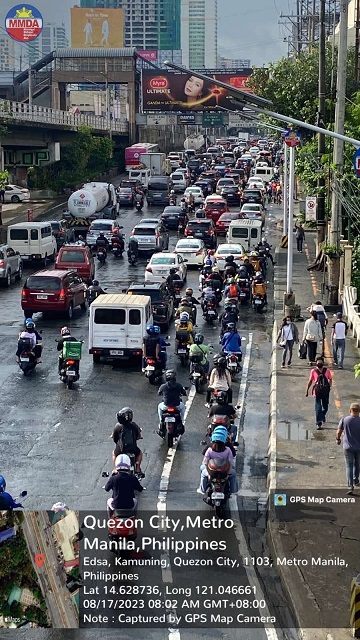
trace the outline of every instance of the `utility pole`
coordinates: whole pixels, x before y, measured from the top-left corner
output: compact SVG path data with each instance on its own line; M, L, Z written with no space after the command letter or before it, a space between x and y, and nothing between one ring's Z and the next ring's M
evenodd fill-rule
M287 264L287 295L292 293L293 258L293 228L294 222L293 218L294 212L294 196L295 174L295 148L291 146L289 150L289 182L288 205L288 241ZM286 194L284 194L284 199L286 199Z
M325 96L325 66L326 62L325 49L325 0L320 0L319 9L319 65L318 88L318 119L317 126L321 127L324 126ZM318 190L316 216L317 220L317 238L318 244L324 242L325 238L325 177L322 175L318 177L317 184ZM321 157L326 153L325 134L318 134L318 153L319 159L321 162Z
M335 119L335 133L344 135L345 111L346 79L347 49L348 11L349 0L341 0L340 7L340 17L337 72L336 96ZM331 209L330 232L329 236L330 244L339 249L340 241L341 217L341 208L338 193L338 176L342 174L344 151L344 141L335 137L333 151L333 163L334 167L332 192ZM335 259L329 260L329 269L328 273L329 279L329 300L330 304L337 304L338 300L339 270L339 258Z
M356 30L355 43L355 76L357 87L357 89L359 85L360 75L359 56L360 58L360 0L356 0L356 17L355 26Z
M28 74L28 98L29 110L32 106L32 71L31 64L29 61Z
M288 200L287 196L288 192L288 146L284 143L284 153L283 176L283 236L287 235L288 227L287 221L288 209Z

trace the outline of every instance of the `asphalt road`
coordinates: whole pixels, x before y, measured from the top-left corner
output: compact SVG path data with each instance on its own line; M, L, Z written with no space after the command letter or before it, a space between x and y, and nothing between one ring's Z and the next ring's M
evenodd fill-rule
M146 477L143 483L147 490L140 497L141 509L156 511L159 499L165 501L167 511L196 511L204 505L196 492L199 482L199 467L202 458L200 442L207 424L204 395L190 395L186 425L186 432L175 453L169 455L165 444L154 432L157 427L157 394L140 372L127 364L114 367L108 364L93 365L92 358L87 352L88 314L76 309L71 325L72 334L85 341L80 368L80 380L71 392L60 383L57 371L56 339L62 326L70 323L61 318L44 320L40 313L34 316L38 330L42 328L44 345L42 361L33 374L24 378L15 361L17 335L23 324L23 314L20 305L21 284L15 284L8 290L0 290L0 343L2 358L0 381L3 410L0 414L1 473L7 478L9 491L14 495L25 489L30 493L26 505L27 509L46 509L59 500L63 501L71 508L104 510L107 496L103 490L102 472L111 470L112 442L109 437L116 420L115 414L122 406L131 405L134 410L134 419L143 429L142 449L144 454L143 465ZM235 541L242 556L250 545L252 555L264 553L264 505L268 436L269 367L271 351L271 336L273 317L270 304L268 313L255 315L250 307L242 307L239 330L246 339L242 344L248 360L247 375L233 385L234 400L242 399L241 433L237 464L241 494L233 505L234 511L242 513L243 527L239 526ZM119 292L133 281L143 279L146 260L142 258L135 267L130 267L125 260L115 260L110 256L104 266L97 264L96 276L108 292ZM245 630L235 629L219 630L213 629L181 630L181 639L212 636L256 640L283 638L282 632L272 636L262 628ZM152 208L138 213L131 210L121 210L120 218L127 238L132 227L143 217L154 217L161 211ZM177 370L179 381L189 387L188 368L182 368L174 353L174 330L170 328L171 345L168 349L168 366ZM164 630L121 630L121 638L164 638ZM204 324L200 313L198 317L199 330L205 334L205 342L214 345L215 351L219 350L217 328L211 328ZM198 291L198 270L188 270L188 285ZM268 216L267 229L272 242L275 218L270 208ZM53 630L36 636L54 640L63 637ZM115 631L102 631L102 638L115 638ZM271 593L269 597L278 605L282 595ZM77 633L68 631L66 638L81 638ZM245 583L252 577L243 573L240 582ZM172 232L170 246L175 246L177 236ZM97 632L88 630L85 637L95 637ZM272 281L268 297L272 302ZM267 575L270 582L276 578Z

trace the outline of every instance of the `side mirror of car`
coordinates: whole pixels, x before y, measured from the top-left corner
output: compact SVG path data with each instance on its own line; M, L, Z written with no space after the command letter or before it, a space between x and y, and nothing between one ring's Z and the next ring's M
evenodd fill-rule
M20 255L20 252L18 251L14 252L17 254L15 255Z

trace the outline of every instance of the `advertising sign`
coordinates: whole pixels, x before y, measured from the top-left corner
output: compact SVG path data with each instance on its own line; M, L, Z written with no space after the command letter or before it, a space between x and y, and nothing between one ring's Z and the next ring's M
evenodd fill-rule
M240 71L218 72L211 72L212 82L207 82L188 74L166 71L157 71L153 69L146 69L142 70L143 105L144 111L180 111L184 112L193 111L214 111L217 106L232 109L234 104L229 100L228 90L217 85L216 80L229 84L233 87L247 91L246 82L251 74L252 69L244 69Z
M317 198L312 196L308 196L310 197L306 197L306 221L316 221L316 214Z
M196 122L196 114L194 113L190 113L186 114L181 114L177 116L177 123L180 124L186 124L184 125L191 124L195 124Z
M43 19L41 14L36 8L31 5L17 5L8 11L5 20L5 27L8 35L16 41L25 43L35 40L41 33L43 26Z
M123 9L88 9L75 7L71 9L71 48L123 48Z
M143 58L151 62L156 62L158 57L158 53L157 50L137 50L137 54L138 54Z
M355 173L358 178L360 178L360 148L358 148L355 153L353 157L353 162Z
M285 142L288 147L295 147L299 145L300 143L300 137L298 132L294 130L289 129L286 131L285 138Z

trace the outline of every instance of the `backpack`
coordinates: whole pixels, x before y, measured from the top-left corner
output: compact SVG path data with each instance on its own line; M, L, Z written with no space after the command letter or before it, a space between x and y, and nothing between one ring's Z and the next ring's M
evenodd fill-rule
M118 444L119 444L119 449L124 453L135 448L137 446L136 433L135 428L131 425L123 425Z
M325 326L326 320L325 315L323 311L318 311L317 314L317 319L320 323L320 324L323 329Z
M330 392L330 384L328 379L325 374L327 369L324 366L321 373L318 373L318 377L316 382L314 386L315 394L316 397L322 399L328 396Z
M235 284L231 284L229 288L229 293L231 298L237 297L238 293L238 292L237 288Z

